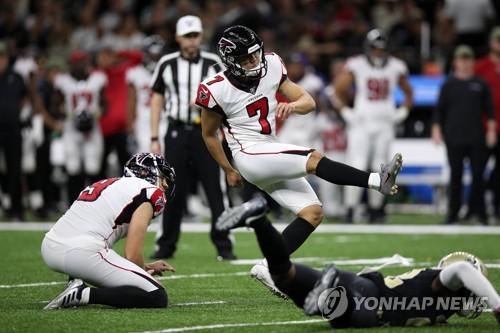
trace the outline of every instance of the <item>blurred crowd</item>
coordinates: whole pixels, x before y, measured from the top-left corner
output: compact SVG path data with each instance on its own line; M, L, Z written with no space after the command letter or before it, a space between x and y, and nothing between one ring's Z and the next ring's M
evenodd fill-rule
M0 0L0 53L7 58L9 66L23 78L27 91L20 95L19 108L24 110L19 131L23 140L23 161L16 168L20 167L21 181L14 184L11 170L6 174L11 157L4 146L0 162L0 183L2 207L7 220L23 220L27 211L41 218L65 209L82 185L104 176L120 176L123 163L133 151L132 128L127 117L125 71L143 61L144 41L147 36L159 35L165 43L164 53L176 50L175 23L179 17L190 14L200 16L204 26L203 49L214 51L218 38L224 29L237 23L253 28L263 40L266 51L274 51L282 56L288 68L290 80L298 82L316 98L319 109L333 110L337 108L333 87L347 57L364 52L363 43L369 30L377 26L389 36L391 52L406 63L412 74L440 74L449 72L454 48L460 44L469 44L478 58L488 53L488 38L491 28L500 22L500 2L487 0L207 0L148 0ZM60 109L63 101L54 101L54 90L64 89L64 81L54 79L65 72L82 74L88 77L96 68L105 72L107 83L96 90L97 104L101 111L100 129L103 136L102 161L93 159L93 168L81 167L83 172L68 174L67 165L60 138L64 128L65 115ZM342 120L317 118L315 137L300 139L301 146L308 142L341 161L346 144ZM341 194L323 188L325 198L333 198L334 204L325 204L325 214L332 216L342 213ZM17 185L22 196L21 207L17 205L12 191ZM0 121L0 131L13 130L9 123ZM0 99L11 97L0 94ZM33 156L25 156L29 150Z

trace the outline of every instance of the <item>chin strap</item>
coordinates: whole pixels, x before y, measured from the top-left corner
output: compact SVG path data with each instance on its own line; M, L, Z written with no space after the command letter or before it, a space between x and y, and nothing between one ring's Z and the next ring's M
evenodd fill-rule
M124 175L127 177L136 177L136 175L127 167L125 167L124 170Z

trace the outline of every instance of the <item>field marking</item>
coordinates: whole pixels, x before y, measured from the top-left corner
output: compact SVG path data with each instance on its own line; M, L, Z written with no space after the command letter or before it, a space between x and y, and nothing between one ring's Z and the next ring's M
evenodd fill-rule
M366 265L383 264L392 259L390 257L386 257L370 259L356 259L352 260L338 259L322 257L305 257L303 258L292 258L292 261L297 263L322 262L326 262L330 263L333 262L337 265ZM232 265L254 265L262 261L262 258L258 259L243 259L229 261ZM414 264L414 258L405 258L404 257L405 261L402 266L409 266Z
M332 258L311 257L309 258L293 258L292 262L308 262L331 263L335 263L340 266L344 265L352 268L357 267L363 267L368 264L373 264L380 263L379 259L340 260L336 260ZM240 276L249 276L249 271L239 271L241 272L221 273L207 273L183 275L172 275L159 277L155 277L159 280L172 280L181 279L206 278ZM54 285L66 285L68 281L53 281L51 282L43 282L23 284L0 285L0 289L4 289L28 287L53 286ZM426 262L414 262L412 261L409 267L432 267L436 263ZM500 263L485 263L488 269L500 269ZM250 259L249 262L260 262L262 258L258 259ZM321 271L322 267L314 267ZM407 266L405 265L401 265L397 267ZM410 258L405 258L408 259L414 259Z
M139 333L170 333L179 332L196 331L207 330L228 328L245 327L269 326L280 325L291 325L308 324L312 323L327 322L323 319L311 319L309 320L297 320L293 321L273 322L249 323L220 324L201 326L182 327L176 328L170 328L162 330L154 331L144 331Z
M449 225L367 225L345 224L320 224L314 232L319 233L375 234L430 234L453 235L457 234L478 235L487 234L496 235L500 235L500 226ZM55 222L8 222L0 223L0 231L47 231L53 226ZM211 227L209 223L195 223L188 222L180 224L182 232L205 233L210 232ZM273 224L280 232L289 224L279 223ZM156 232L158 227L157 223L153 223L148 229L149 232ZM233 231L238 233L243 232L254 232L246 228L241 228Z
M220 304L224 304L228 302L226 301L209 301L205 302L195 302L177 303L173 305L178 306L185 306L202 305L207 305Z

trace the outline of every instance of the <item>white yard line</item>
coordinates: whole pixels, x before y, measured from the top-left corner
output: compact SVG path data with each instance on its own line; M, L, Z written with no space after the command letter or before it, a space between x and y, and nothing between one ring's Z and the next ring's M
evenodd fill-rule
M445 235L456 234L477 234L475 235L488 234L496 235L500 234L500 226L486 226L460 225L456 226L438 225L367 225L345 224L321 224L315 231L315 233L345 233L349 234L353 233L384 234L441 234ZM6 230L25 231L48 231L54 224L54 222L0 222L0 231ZM181 225L182 232L206 233L210 231L210 223L194 223L186 222ZM280 232L289 224L276 223L274 225ZM147 230L151 232L156 232L157 228L157 224L153 224ZM241 228L233 231L236 232L251 232L251 229Z
M178 306L185 306L202 305L207 305L220 304L224 304L228 302L226 301L209 301L205 302L195 302L177 303L173 305Z
M177 328L170 328L162 330L154 331L144 331L140 333L167 333L180 332L197 331L208 330L229 328L244 327L272 326L279 325L291 325L308 324L322 322L327 322L323 319L311 319L309 320L286 321L280 322L272 322L250 323L245 323L223 324L218 324L202 326L181 327Z
M306 262L329 263L334 263L340 265L349 266L352 268L383 263L385 258L371 259L343 260L337 260L333 258L309 257L311 258L294 258L292 262ZM241 272L221 273L203 273L199 274L177 275L173 274L168 276L156 277L159 280L193 279L194 278L212 278L238 276L249 276L249 271L239 271ZM66 285L68 281L52 281L50 282L43 282L23 284L0 285L0 289L20 288L27 287L36 287L58 285ZM410 267L432 267L433 263L429 262L415 262L411 261ZM486 263L487 268L494 269L500 269L500 263ZM259 262L263 259L248 259L249 264L253 264L255 262ZM236 260L240 262L245 260ZM321 266L316 268L321 269ZM406 258L412 260L412 258Z

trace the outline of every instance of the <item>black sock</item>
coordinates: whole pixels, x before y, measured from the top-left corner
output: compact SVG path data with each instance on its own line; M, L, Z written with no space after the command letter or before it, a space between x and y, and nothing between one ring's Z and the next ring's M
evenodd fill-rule
M132 286L119 286L121 287L101 288L91 288L89 295L89 304L99 304L111 306L119 308L165 308L168 304L168 298L164 289L158 289L148 292L138 287Z
M315 229L310 223L301 217L298 217L283 230L282 235L286 242L289 250L289 254L291 254L297 250L305 241L309 236Z
M304 299L313 288L316 282L321 277L322 273L319 271L314 269L307 266L299 265L295 265L296 272L295 276L291 280L281 281L276 282L276 287L281 291L290 297L298 307L303 308Z
M348 185L361 187L368 188L368 180L371 173L364 171L360 170L345 164L333 161L325 157L323 157L319 162L316 168L316 175L320 178L332 183L340 185Z
M287 244L283 238L266 217L266 221L262 223L258 223L254 228L260 248L269 265L269 270L272 275L281 275L287 273L292 265L289 258L289 251Z

